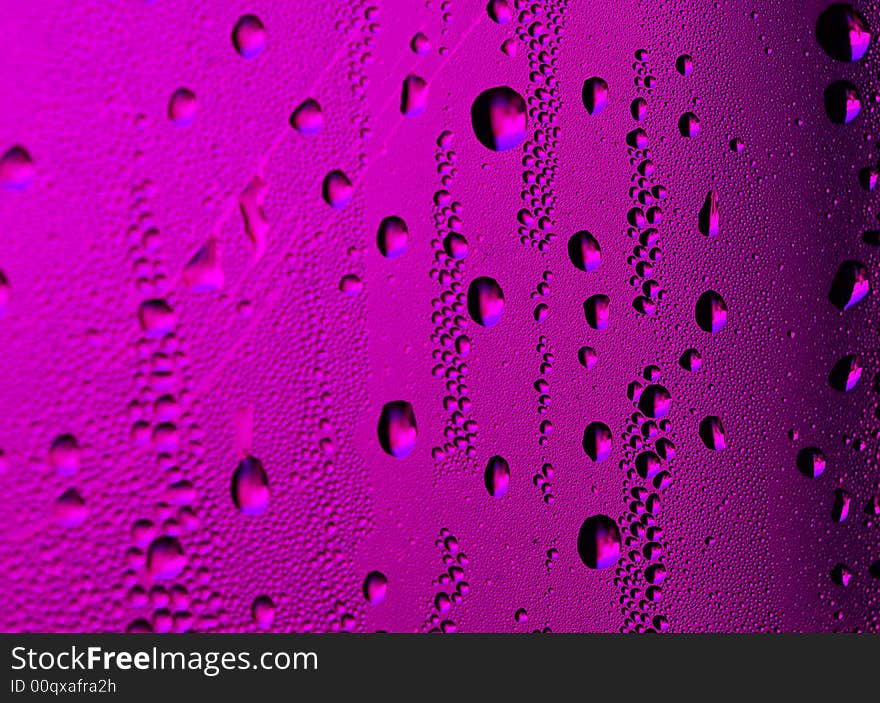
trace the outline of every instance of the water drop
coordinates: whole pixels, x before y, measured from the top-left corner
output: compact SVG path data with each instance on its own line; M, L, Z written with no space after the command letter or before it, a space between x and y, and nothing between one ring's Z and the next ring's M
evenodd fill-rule
M574 266L582 271L589 272L594 271L599 268L601 261L601 252L599 243L593 235L587 231L579 231L570 238L568 244L568 249L569 257Z
M593 76L585 81L582 88L582 100L587 112L591 115L598 115L604 110L607 104L608 96L608 84L603 78Z
M859 354L851 354L845 356L835 363L829 375L829 383L833 389L843 392L850 392L858 383L862 374L862 366Z
M577 546L578 553L583 563L591 569L604 569L613 566L618 560L620 555L621 539L620 531L615 521L606 515L598 514L586 519L582 524L578 533Z
M705 446L711 450L720 451L726 449L726 441L724 429L720 417L714 416L707 416L700 422L699 429L699 435Z
M269 229L269 223L263 208L268 186L260 176L255 176L242 191L239 196L239 205L244 223L245 231L252 244L254 261L258 261L264 255L267 245L267 240Z
M367 574L362 587L363 594L368 603L372 605L379 605L384 599L387 592L387 578L381 571L372 571Z
M797 467L800 473L810 478L816 478L822 475L826 467L826 456L818 447L807 447L800 450L797 455L796 461Z
M642 391L638 404L639 410L647 417L655 419L660 419L666 416L670 409L672 400L671 395L667 389L663 386L658 384L651 384Z
M584 366L587 370L591 370L596 364L598 360L598 355L594 348L585 346L578 349L578 359L582 366Z
M173 332L177 322L177 317L170 305L164 299L152 299L143 302L139 308L138 317L142 329L148 337L155 338L164 336Z
M827 115L832 122L838 124L846 124L851 122L859 115L861 108L861 102L859 92L855 85L847 81L836 81L828 86L824 94L824 102Z
M380 444L384 451L395 458L402 459L409 455L415 447L418 434L416 422L412 405L406 401L392 401L383 406L378 424L378 436Z
M324 121L323 113L320 104L315 100L311 98L307 98L292 113L289 120L290 125L299 133L305 135L313 135L318 133L323 129Z
M234 504L239 511L248 516L257 516L262 514L268 506L270 498L269 482L267 474L261 461L253 456L248 456L240 462L233 473L231 484L231 495Z
M500 25L504 25L511 21L513 13L511 6L507 0L490 0L486 8L490 19Z
M33 180L35 173L35 168L31 156L23 147L16 145L7 150L0 159L0 183L5 188L11 190L22 190L29 186Z
M79 470L81 459L81 450L77 439L72 434L62 434L55 438L52 443L49 452L49 463L58 475L65 476L71 476Z
M718 194L717 190L711 189L707 195L704 204L699 213L699 229L702 234L713 237L718 235L719 231L719 217Z
M676 69L681 76L688 77L693 73L694 65L692 56L685 54L681 54L676 61Z
M679 363L684 370L694 372L699 371L702 365L702 358L699 352L695 349L691 348L686 350L680 357Z
M607 295L601 294L596 294L587 299L584 304L585 315L587 322L591 328L601 331L607 329L609 323L610 309L610 299Z
M697 137L700 132L700 120L693 112L687 112L680 117L678 125L681 135L685 137L692 138Z
M506 151L519 145L526 136L527 114L525 101L519 93L507 86L499 86L487 90L479 94L472 104L471 111L472 125L477 139L487 148L494 151Z
M703 293L697 301L695 308L695 315L698 326L705 332L716 333L721 330L727 321L728 308L725 302L719 294L710 290Z
M493 498L499 498L505 495L509 489L510 471L508 462L502 457L497 455L490 458L487 464L484 474L484 482L487 490Z
M322 187L322 196L327 203L334 209L338 210L343 208L351 201L353 194L353 185L347 176L340 170L333 170L325 176Z
M161 536L152 541L148 549L147 558L147 567L151 576L156 579L173 579L182 571L186 564L186 557L178 538L171 536Z
M443 245L445 251L448 256L455 260L461 260L466 257L468 250L468 240L462 235L454 232L447 235L444 239Z
M816 28L816 37L819 43L829 56L837 60L851 62L860 60L867 51L871 40L871 33L864 16L851 5L844 3L834 3L819 16Z
M422 32L417 32L413 37L410 43L410 47L415 54L422 56L428 53L431 49L432 45L428 37Z
M194 121L198 108L198 102L194 93L190 90L186 88L179 88L171 96L168 107L168 116L174 125L180 127L185 127L190 125Z
M185 266L183 272L183 280L189 289L197 293L218 291L225 286L225 275L221 263L221 254L219 244L215 238L210 238L196 253Z
M473 320L482 326L488 328L498 323L504 310L504 297L502 289L495 279L486 276L475 279L469 286L467 298L468 311Z
M402 87L400 108L402 115L409 117L415 117L422 114L425 110L427 106L428 91L427 82L422 78L418 76L410 74L404 79Z
M63 527L72 528L79 526L84 522L88 514L88 510L84 500L76 489L72 488L63 493L56 501L53 510L53 514L57 523Z
M409 234L407 226L404 220L397 216L388 216L383 219L379 226L377 237L377 245L381 254L387 258L392 259L402 255L407 249L409 238Z
M272 599L266 595L262 595L255 598L251 607L251 614L254 621L257 626L262 629L269 629L273 624L275 615L276 607Z
M859 261L849 260L842 263L834 277L828 299L841 311L849 309L858 303L868 294L870 287L867 268Z
M845 522L849 515L851 503L851 496L845 489L836 489L834 493L834 499L832 507L832 519L838 524Z
M590 459L595 462L600 462L606 460L610 455L612 448L612 435L609 427L605 424L601 422L596 421L588 424L584 431L582 445L585 452Z
M232 34L232 40L236 51L243 57L247 59L252 59L258 56L264 51L266 42L266 33L264 25L259 18L254 15L249 14L241 17L234 26Z

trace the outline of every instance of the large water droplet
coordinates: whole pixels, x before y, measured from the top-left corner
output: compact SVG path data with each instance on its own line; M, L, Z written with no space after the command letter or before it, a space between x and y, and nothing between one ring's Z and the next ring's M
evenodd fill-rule
M827 461L825 455L818 447L807 447L800 450L797 455L796 462L799 472L810 478L817 478L825 471Z
M638 404L639 410L647 417L655 419L659 419L665 417L670 410L672 398L670 393L664 386L657 384L651 384L642 391Z
M72 528L81 525L86 519L88 514L88 510L84 500L75 488L71 488L62 494L56 501L53 510L53 514L57 523L64 527Z
M604 569L613 566L618 560L620 555L621 539L620 531L615 521L606 515L598 514L586 519L582 524L579 531L577 542L578 553L583 563L591 569Z
M175 126L182 127L186 127L193 123L198 109L198 102L194 93L190 90L186 88L178 88L172 95L169 102L168 111L169 118Z
M505 495L509 488L510 470L508 462L502 457L497 455L490 458L487 464L484 474L484 481L486 488L491 496L495 498L499 498Z
M233 45L238 53L246 59L252 59L258 56L264 51L266 42L266 32L262 21L254 15L249 14L241 17L234 26L232 34Z
M655 452L649 451L643 451L636 456L635 464L636 470L640 477L646 480L651 480L662 470L662 463L661 459Z
M406 401L393 401L383 405L378 425L378 436L380 444L384 451L394 457L401 459L409 455L415 447L418 433L412 404Z
M835 363L829 375L829 383L833 389L843 392L851 391L858 383L861 377L863 371L860 357L858 354L851 354L845 356Z
M859 92L855 85L847 81L836 81L828 86L824 94L824 102L827 115L832 122L839 124L851 123L860 113L861 103Z
M4 272L0 269L0 319L6 316L11 295L11 287L8 278Z
M610 455L612 448L612 434L609 427L602 422L594 421L587 425L584 431L582 443L583 448L588 457L595 462L600 462L606 460Z
M871 34L866 19L852 5L844 3L834 3L819 16L816 28L816 36L819 43L829 56L838 60L851 62L861 59L867 51L871 40Z
M704 235L713 237L718 235L719 231L719 217L718 194L716 190L712 189L707 195L704 204L699 213L699 229Z
M590 115L596 115L602 112L606 108L608 97L608 84L604 79L594 76L585 81L582 88L582 99L587 111Z
M836 489L834 493L834 500L832 506L832 519L839 524L845 522L849 515L851 503L851 496L845 489Z
M828 299L840 310L846 310L860 302L869 293L870 287L867 269L864 264L853 260L843 261L834 277Z
M721 330L726 323L728 310L726 303L719 294L710 290L703 293L698 299L695 308L695 315L698 326L705 332L716 333Z
M692 112L686 112L680 117L678 125L681 135L685 137L692 138L697 137L700 132L700 121L696 114Z
M176 315L170 305L164 299L152 299L143 302L139 308L138 316L141 327L147 336L152 338L161 337L174 331L177 321Z
M407 249L409 238L409 234L407 226L404 220L397 216L388 216L383 219L379 226L377 237L377 245L381 254L387 258L392 259L402 255Z
M322 187L322 195L325 201L333 208L337 210L344 208L350 201L353 195L353 185L347 176L340 170L333 170L326 175Z
M699 429L699 435L705 446L711 450L720 451L726 449L726 439L724 429L720 417L716 416L707 416L700 422Z
M474 101L471 108L472 125L477 139L487 148L496 151L506 151L519 145L526 136L527 114L525 101L519 93L507 86L499 86L483 91Z
M425 110L427 106L428 90L427 82L422 78L416 75L410 74L404 80L402 85L400 109L403 115L409 117L414 117L422 114Z
M495 279L488 277L479 277L470 283L467 297L468 311L473 320L484 327L491 327L498 323L504 310L504 297L502 289Z
M81 458L81 450L77 439L72 434L62 434L55 438L52 443L49 452L49 463L59 476L71 476L79 470Z
M386 595L388 582L387 578L381 571L372 571L367 574L363 584L362 589L365 599L372 605L378 605L383 601Z
M16 145L7 150L0 159L0 185L9 190L22 190L29 186L34 179L35 169L31 156L23 147Z
M156 579L170 579L176 577L186 565L187 559L178 538L171 536L161 536L152 541L148 549L147 558L147 567L151 576Z
M291 126L300 133L306 135L311 135L319 133L323 129L324 121L323 113L319 103L315 100L311 98L307 98L292 113L289 121Z
M599 243L593 235L587 231L579 231L570 238L568 244L568 248L569 258L576 268L586 272L590 272L599 268L601 261L601 251Z
M250 455L239 463L232 476L231 489L232 499L235 505L245 516L257 516L263 513L268 506L270 498L269 482L267 474L261 461Z
M591 328L601 331L607 329L610 317L610 299L607 295L601 294L596 294L587 299L584 304L585 315L587 322Z
M490 19L500 25L504 25L511 21L513 14L513 10L508 0L490 0L486 8Z

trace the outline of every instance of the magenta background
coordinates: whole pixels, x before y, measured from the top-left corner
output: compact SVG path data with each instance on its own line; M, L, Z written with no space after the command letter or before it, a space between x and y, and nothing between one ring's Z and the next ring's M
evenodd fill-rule
M272 630L428 631L444 565L437 538L447 528L466 554L469 591L447 616L459 631L642 631L663 615L671 631L868 630L880 629L880 581L868 569L880 556L878 521L863 509L878 489L876 250L861 241L862 230L876 228L876 195L859 188L858 171L877 162L876 44L859 64L836 63L817 46L813 29L825 2L649 1L515 3L524 13L503 27L491 22L482 1L279 2L7 1L0 3L1 152L19 143L34 157L36 178L24 192L0 191L0 268L10 280L10 305L0 324L0 490L0 629L117 632L137 623L163 629L251 632L253 599L267 594L277 606ZM635 408L625 390L652 363L674 397L668 435L678 448L660 513L667 575L661 603L642 607L621 597L630 587L643 588L640 569L624 556L616 569L593 571L581 564L575 546L580 523L595 512L626 520L631 460L622 435ZM473 349L466 363L476 457L454 450L444 462L431 458L449 423L443 380L434 377L433 301L445 288L430 276L439 237L432 194L441 187L437 141L444 129L452 132L451 193L470 244L461 281L492 275L506 293L504 316L491 330L466 322ZM556 238L544 254L520 240L524 147L497 154L477 143L470 126L470 103L484 88L508 84L534 103L541 61L556 84L546 118L561 131L544 156L558 165L541 189ZM624 136L636 126L628 107L637 94L648 99L647 131L658 182L667 188L656 277L667 292L653 318L633 310L633 240L626 234L633 172ZM265 465L272 493L268 511L254 519L235 510L228 487L237 462L236 412L253 406L253 452ZM188 565L176 580L155 583L144 570L131 525L146 518L163 534L180 534ZM179 408L176 448L132 442L131 427L139 418L155 426L156 368L168 363ZM416 449L402 461L382 453L375 429L384 402L410 400L420 428ZM221 293L193 293L181 281L182 267L212 235L222 246L226 285ZM264 208L269 224L266 254L255 263L237 204L240 191L258 174L268 185ZM869 266L873 293L850 311L840 312L826 299L837 266L851 257ZM831 125L823 110L823 90L843 78L862 89L862 115L850 125ZM146 341L137 322L138 305L152 296L168 299L179 319L172 337ZM263 55L247 61L232 49L231 27L246 12L261 17L268 36ZM576 230L589 229L602 245L602 267L589 275L571 266L564 243ZM693 303L707 289L719 291L729 306L728 324L716 335L704 334L694 322ZM385 260L375 246L378 222L392 213L405 219L412 238L404 256ZM580 447L584 426L595 419L610 425L615 446L608 461L592 465ZM47 462L51 441L68 432L80 441L81 466L73 476L59 476ZM336 167L352 178L355 197L346 209L334 212L320 199L322 177ZM866 369L859 385L845 396L828 388L833 362L856 351ZM324 107L325 129L315 137L297 134L287 122L293 108L310 96ZM427 111L413 119L400 115L400 86L410 72L428 81ZM85 499L89 517L76 529L56 525L52 505L71 486ZM191 127L176 127L167 117L168 98L181 86L195 91L200 109ZM510 491L495 501L482 484L486 461L497 453L511 464ZM697 214L710 188L720 192L721 234L707 239L697 229ZM584 322L583 300L598 292L612 298L610 329L593 331ZM608 108L591 117L581 103L581 85L596 74L610 84ZM829 468L815 481L797 473L795 455L812 444L826 452ZM549 412L538 414L541 334L553 352ZM696 431L706 414L724 419L726 451L708 452ZM389 591L381 605L366 604L360 586L371 569L387 574ZM546 322L535 323L533 293L545 270L552 271ZM852 494L851 517L841 525L830 519L835 488ZM647 49L654 90L637 87L636 49ZM686 110L700 116L700 137L682 139L676 124ZM532 480L546 461L553 464L550 506ZM195 487L184 514L167 487L183 478ZM688 346L701 351L704 367L691 375L676 362ZM537 52L528 45L532 13L550 30ZM352 272L365 282L356 298L339 294L339 280ZM595 346L600 361L589 373L576 360L581 345ZM855 575L846 589L832 583L828 572L840 561ZM408 46L417 30L431 38L432 52L418 57ZM673 67L680 53L693 54L695 71L685 79ZM875 3L861 3L871 28L880 28ZM547 446L539 446L539 423L553 422ZM157 248L143 246L151 227L160 233ZM747 145L740 155L727 145L736 136ZM517 56L499 50L512 37Z

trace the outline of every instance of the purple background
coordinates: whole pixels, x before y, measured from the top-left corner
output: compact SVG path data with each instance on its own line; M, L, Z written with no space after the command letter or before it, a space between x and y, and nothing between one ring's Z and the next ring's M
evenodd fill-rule
M862 241L862 231L878 228L875 194L859 187L859 171L878 162L877 45L855 64L832 60L815 40L816 19L828 2L718 1L515 2L512 22L493 23L482 0L282 2L4 0L0 28L0 153L20 144L33 158L34 176L25 189L0 189L0 269L8 281L0 357L0 628L7 631L256 630L253 600L266 595L274 604L273 630L642 631L880 630L880 580L869 573L880 556L879 518L865 510L878 491L876 249ZM585 517L603 513L621 522L625 539L640 510L630 490L646 483L633 474L632 403L626 388L653 364L674 398L665 433L677 449L654 521L662 530L662 601L647 601L641 537L624 544L616 567L592 571L577 557L577 532ZM638 245L627 222L638 159L624 139L638 125L647 131L654 183L667 188L653 276L665 290L653 317L636 312ZM528 140L513 150L492 153L473 136L469 106L481 91L502 84L516 89L529 103ZM467 360L444 358L443 326L476 276L495 277L506 296L502 320L486 330L464 313L458 325L473 343ZM376 432L381 407L394 399L411 401L419 428L415 450L402 460L382 452ZM238 512L229 494L233 471L248 451L263 461L272 494L266 512L253 518ZM874 291L843 313L828 301L832 277L847 258L866 264ZM223 290L197 293L186 284L184 265L213 237L222 252ZM238 196L256 176L265 181L266 246L259 259L245 228ZM849 80L861 90L862 113L848 125L831 124L822 105L825 87L835 80ZM154 579L144 566L151 538L177 535L187 562L174 579ZM265 25L265 50L249 60L236 53L230 34L238 18L251 12ZM411 240L402 257L385 259L375 244L378 223L389 214L405 219ZM565 242L585 228L602 244L602 266L589 274L572 267ZM693 305L710 288L729 305L728 323L715 335L698 329ZM147 338L137 321L140 304L162 297L177 315L165 336ZM864 372L855 390L841 394L827 384L831 366L847 353L860 353ZM321 180L332 169L343 169L354 185L352 202L336 211L321 199ZM591 421L607 423L615 437L610 459L593 464L580 444ZM415 118L401 115L401 84L409 73L427 81L427 109ZM470 248L454 275L440 245L454 210ZM287 122L293 109L309 96L323 107L324 129L301 135ZM441 615L433 601L461 552L466 593ZM501 499L487 494L482 473L493 454L510 462L510 489ZM168 117L169 98L179 87L194 91L199 106L191 126L177 126ZM443 402L448 377L463 379L470 405L463 430ZM609 83L608 107L589 116L580 97L583 82L594 75ZM719 191L720 233L709 239L698 230L698 213L710 189ZM708 414L722 417L728 447L715 453L701 443L697 426ZM608 330L589 328L582 303L599 292L612 300ZM794 457L808 445L823 449L828 467L816 480L799 474ZM60 525L57 498L73 487L85 502L76 527ZM361 584L373 569L388 576L387 597L377 606L365 602ZM79 444L78 467L53 460L51 443L67 433ZM697 138L681 137L678 118L690 110L701 119ZM852 497L848 520L831 519L836 488ZM687 373L677 359L690 346L702 353L702 369ZM352 273L364 283L356 297L339 293L340 278ZM583 345L595 347L599 363L587 372L576 356ZM636 124L629 105L639 95L649 103L645 122ZM839 562L854 574L845 588L828 575ZM409 45L420 30L433 46L421 57ZM861 2L869 26L880 27L880 9ZM674 63L687 52L695 70L684 78ZM549 383L549 401L539 413L538 378ZM434 205L440 188L448 191L455 210ZM540 223L524 226L517 214L526 207ZM539 301L550 307L540 325L532 314ZM442 547L447 535L457 538L457 554Z

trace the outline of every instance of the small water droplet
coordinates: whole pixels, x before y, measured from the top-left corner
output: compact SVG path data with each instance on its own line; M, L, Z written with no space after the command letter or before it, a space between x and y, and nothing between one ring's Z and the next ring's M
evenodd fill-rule
M825 470L827 461L824 453L818 447L807 447L800 450L797 455L796 461L797 467L800 473L810 478L816 478L822 475Z
M183 549L178 539L172 536L162 536L153 540L148 549L147 558L147 567L151 576L156 579L171 579L176 577L186 565L187 560Z
M266 595L262 595L255 598L252 604L251 611L252 618L257 626L262 629L267 629L271 627L274 622L276 607L272 599Z
M155 338L164 336L173 332L177 322L177 317L170 305L164 299L152 299L143 302L139 308L138 317L142 329L148 337Z
M832 122L838 124L846 124L851 122L859 115L861 108L861 101L858 89L855 85L847 81L836 81L827 87L824 94L824 102L827 115Z

